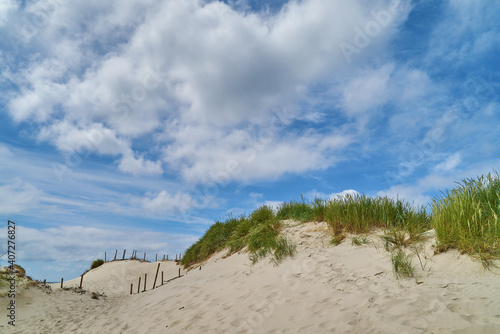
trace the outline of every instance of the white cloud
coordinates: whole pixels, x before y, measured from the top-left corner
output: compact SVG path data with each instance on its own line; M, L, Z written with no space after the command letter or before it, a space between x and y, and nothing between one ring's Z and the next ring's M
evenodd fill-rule
M433 194L440 193L446 189L451 189L456 187L456 182L460 182L465 179L475 178L481 175L485 175L492 172L492 166L496 165L498 160L486 161L482 161L476 164L468 165L467 169L459 168L447 168L460 163L461 159L460 154L457 153L449 157L442 165L444 168L439 170L435 169L432 173L430 173L410 184L401 184L392 186L389 188L378 192L377 196L390 196L388 197L403 199L409 202L413 202L417 206L431 204L433 197L427 194Z
M447 158L446 160L436 166L435 169L437 171L444 171L446 172L454 170L457 166L459 166L462 160L461 154L459 153L455 153Z
M443 19L433 30L429 45L429 51L427 55L428 60L435 61L452 63L456 66L463 65L472 58L476 58L482 53L493 52L499 38L497 26L498 26L497 14L498 10L498 2L494 0L487 0L479 2L472 0L455 0L447 2L443 15Z
M116 229L97 228L82 226L60 226L37 229L20 226L18 234L22 238L23 246L19 251L19 257L26 261L56 261L60 263L85 261L89 262L98 258L104 258L104 251L117 248L131 250L135 249L148 252L159 252L172 253L179 249L185 249L197 239L193 236L180 234L171 234L163 232L128 229L130 228ZM111 256L110 251L107 256Z
M333 193L329 195L329 199L338 199L344 197L348 195L354 196L359 194L356 190L350 189L346 189L348 190L343 190L342 192L338 193Z
M95 228L84 226L59 226L47 228L30 228L18 225L18 236L23 245L18 252L18 257L22 266L27 270L27 274L37 279L52 281L59 281L62 275L67 280L81 275L96 258L104 259L104 253L107 252L107 260L112 259L117 249L119 259L123 254L123 250L126 250L126 258L130 257L133 250L137 250L141 257L146 251L148 260L154 260L157 253L159 257L170 254L170 258L180 251L184 250L196 241L198 237L187 234L173 233L134 229L125 227L115 228ZM6 228L0 228L0 232L6 235ZM118 271L115 275L121 275Z
M0 27L4 25L8 21L8 17L10 13L16 10L17 10L18 6L19 6L16 0L2 0L2 2L0 2Z
M73 124L67 121L54 122L50 127L44 127L40 132L38 138L41 140L49 140L55 143L58 149L64 152L70 152L68 153L87 151L116 156L121 154L128 153L130 143L126 140L117 138L116 132L103 126L103 124L95 123L84 127Z
M145 198L140 200L142 208L150 212L155 214L178 213L183 213L196 206L196 204L193 199L189 194L179 192L173 195L166 191L160 191L157 195Z
M380 191L377 194L377 196L386 196L390 198L398 199L406 201L411 203L416 206L426 205L431 203L432 197L424 194L427 192L437 189L437 187L430 187L426 185L420 184L416 185L396 185L386 190Z
M164 160L173 169L179 171L185 180L195 183L199 182L224 184L234 180L246 180L277 177L285 173L299 173L311 170L320 170L336 164L341 160L340 152L352 142L353 138L347 134L334 134L324 135L311 132L302 135L293 133L280 138L272 128L264 127L259 134L249 129L224 131L220 130L211 130L201 125L183 129L176 133L172 130L169 135L175 136L175 143L165 149Z
M351 143L346 129L319 134L312 130L299 134L294 138L282 136L279 129L273 136L272 144L257 152L257 159L251 160L252 142L256 129L265 129L271 112L286 109L288 120L306 119L295 106L306 97L308 86L343 68L347 64L339 46L342 41L351 40L357 27L374 20L371 11L386 8L389 2L381 0L372 2L311 0L290 2L276 14L239 12L219 1L175 0L161 1L73 1L70 6L62 2L48 7L41 1L32 1L28 8L29 12L44 12L49 17L29 45L37 50L39 56L30 60L25 67L10 74L21 89L9 102L9 112L16 121L33 121L42 124L40 138L51 142L62 151L89 149L87 137L99 131L103 141L89 148L95 152L118 157L118 169L131 174L143 173L159 175L163 172L160 162L147 161L150 151L136 152L131 148L136 138L153 135L164 140L158 143L164 147L166 164L190 182L213 182L214 175L222 173L235 161L240 164L241 172L229 174L230 180L245 180L280 176L286 173L299 173L333 166L339 159L334 155ZM377 85L385 80L384 73L380 73L380 79L375 76L370 84L356 85L372 91L361 106L351 102L349 109L369 108L370 96L378 95ZM384 43L401 21L397 19L390 22L371 43L371 47Z
M324 200L331 200L338 199L341 197L348 195L353 195L360 194L355 190L351 189L347 189L340 192L337 192L328 194L314 190L307 193L303 195L310 201L312 201L316 198Z
M226 215L232 217L237 217L242 216L248 214L247 210L246 210L242 208L234 207L232 208L231 208L226 211Z
M124 154L119 164L119 168L122 172L127 173L133 175L162 175L163 171L161 164L161 162L155 162L148 160L144 159L143 157L135 158L132 152Z
M4 159L12 157L13 154L12 153L9 149L9 148L0 144L0 159L4 160Z
M343 109L350 115L355 115L366 112L377 107L386 102L389 97L387 86L395 67L393 64L389 64L373 71L363 71L354 79L349 82L344 88L342 100Z
M66 121L54 122L50 127L42 128L38 136L38 140L48 140L54 142L58 149L69 154L73 153L90 152L114 156L121 156L118 166L119 170L125 173L136 176L141 175L161 175L163 172L161 162L155 162L145 159L142 155L136 158L130 148L130 141L119 137L114 130L107 128L102 124L96 123L90 124L85 127L81 127L70 123Z
M182 184L158 178L156 174L157 168L149 168L150 175L139 167L141 173L133 177L116 172L113 167L82 161L80 166L77 159L65 162L63 157L45 152L30 153L17 148L8 148L0 144L0 157L7 155L7 159L0 159L0 186L2 201L0 205L0 213L11 212L20 212L38 221L48 220L52 223L70 221L74 224L89 224L102 225L104 215L122 216L125 220L131 217L145 217L149 219L161 219L182 222L186 215L190 213L189 209L203 204L207 207L213 206L209 199L204 197L183 201L183 194L188 194L191 189ZM164 198L164 202L157 207L153 206L161 197L149 205L145 205L163 192L171 194L172 200L168 203L169 198ZM58 178L58 170L53 168L56 161L64 167L62 178ZM206 224L201 218L189 217L190 222ZM11 181L13 175L20 177L15 182ZM148 163L144 158L141 163ZM36 207L36 211L29 209ZM165 210L160 209L162 204ZM81 158L86 159L82 153Z
M339 106L344 113L358 122L360 135L367 131L372 130L366 125L374 125L371 121L375 121L386 116L390 115L390 127L394 133L399 134L417 126L421 127L425 125L430 126L434 120L430 113L435 107L435 96L445 95L447 87L441 87L433 82L425 71L410 68L404 65L397 65L393 62L370 68L362 68L356 71L352 71L351 75L339 85L338 92L332 92L339 97ZM392 115L387 113L382 107L389 106L398 111Z
M37 206L39 200L43 192L31 184L23 181L17 177L12 183L0 186L0 214L4 214L8 215L17 213L21 213L34 207Z

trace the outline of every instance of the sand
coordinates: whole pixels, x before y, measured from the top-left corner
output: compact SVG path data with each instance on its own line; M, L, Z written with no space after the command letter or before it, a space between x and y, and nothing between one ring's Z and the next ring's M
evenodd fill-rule
M88 292L84 294L59 289L57 283L49 294L35 288L28 289L20 299L16 329L8 328L5 322L1 323L0 333L242 333L479 333L500 333L500 274L483 269L482 264L455 251L434 255L432 246L436 242L430 231L428 239L419 251L420 260L415 256L413 261L417 268L417 279L397 280L393 273L390 257L377 235L372 235L368 244L355 246L348 237L338 246L329 245L330 237L325 223L295 224L289 221L285 233L298 244L296 256L276 266L266 258L254 265L243 252L226 257L225 252L218 253L199 268L182 272L182 277L166 282L152 291L153 278L158 264L135 261L119 261L107 263L85 274L83 286ZM166 280L178 276L178 266L172 261L159 264ZM137 294L137 280L147 272L148 276L147 291ZM78 286L80 278L65 282L65 286ZM96 300L91 297L90 291L98 292ZM130 295L130 283L134 283L134 294Z

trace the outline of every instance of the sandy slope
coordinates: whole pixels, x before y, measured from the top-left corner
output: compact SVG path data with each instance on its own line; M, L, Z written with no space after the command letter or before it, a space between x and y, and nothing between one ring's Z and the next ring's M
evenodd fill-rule
M299 245L296 258L287 260L277 267L264 259L252 266L247 254L236 254L227 258L221 253L213 257L199 269L192 270L154 290L150 290L157 264L126 261L108 263L86 274L83 288L107 294L106 298L92 299L89 294L82 295L55 288L50 295L33 289L22 298L16 331L1 323L0 332L13 333L500 333L500 276L484 270L480 264L453 251L432 257L432 237L419 253L422 263L415 257L414 262L419 269L418 280L396 280L393 274L389 254L382 247L378 237L372 236L373 242L362 246L353 246L349 238L336 247L330 245L325 223L310 223L289 227L286 232ZM134 291L139 277L148 271L148 292L129 295L130 283L134 283ZM173 262L160 264L166 279L177 276L177 268ZM78 278L66 284L80 284Z

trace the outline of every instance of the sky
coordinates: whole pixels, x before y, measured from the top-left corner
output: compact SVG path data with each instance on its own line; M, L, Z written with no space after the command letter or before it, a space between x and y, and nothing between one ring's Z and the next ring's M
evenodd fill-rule
M462 180L497 171L500 165L499 105L500 79L500 2L493 0L287 0L271 1L254 0L220 1L196 0L1 0L0 11L0 250L7 250L7 220L16 222L16 261L35 279L55 281L77 277L96 259L122 251L164 255L182 253L217 220L249 213L261 205L276 207L284 201L319 198L330 199L347 192L398 198L429 207L433 199ZM0 265L7 265L5 254Z

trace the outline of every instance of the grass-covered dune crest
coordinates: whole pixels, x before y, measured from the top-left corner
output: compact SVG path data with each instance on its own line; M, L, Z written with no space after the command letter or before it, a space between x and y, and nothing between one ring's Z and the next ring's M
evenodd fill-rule
M215 253L224 249L229 249L232 254L245 248L250 252L250 256L253 262L271 253L275 262L278 263L284 258L288 256L293 256L296 247L293 244L280 234L282 223L277 217L273 209L267 206L261 206L247 217L243 216L237 217L229 217L224 221L218 221L210 227L202 237L186 251L180 263L187 267L205 260Z
M442 196L434 199L429 214L423 206L417 207L407 201L385 197L372 198L362 194L349 194L329 200L316 199L312 202L308 202L303 198L284 203L275 211L267 206L260 207L248 216L229 217L212 225L200 239L187 250L180 263L186 267L199 263L207 259L214 253L227 249L232 253L245 249L249 252L253 263L270 254L275 263L295 253L296 247L292 242L282 235L283 221L291 219L300 222L327 222L332 234L332 244L339 244L347 234L365 234L378 229L383 229L387 249L399 254L400 249L421 239L425 232L434 228L437 240L437 253L452 247L473 256L478 256L487 267L492 260L500 258L500 179L498 174L489 175L462 181L455 189L443 191Z

